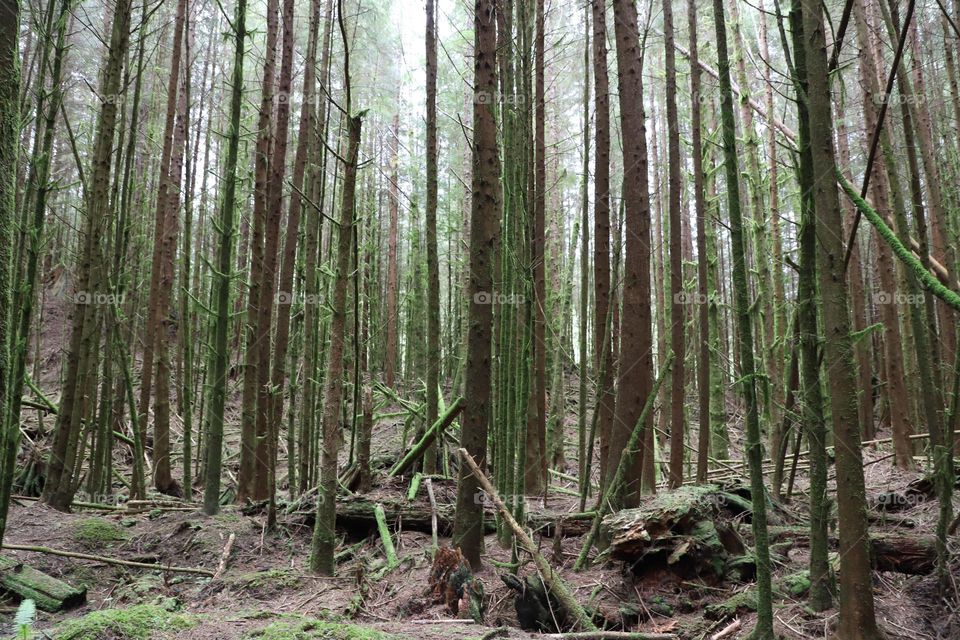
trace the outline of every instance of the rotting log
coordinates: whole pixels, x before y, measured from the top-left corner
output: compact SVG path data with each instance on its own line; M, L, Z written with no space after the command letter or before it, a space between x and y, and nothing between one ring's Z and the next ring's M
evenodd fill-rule
M925 575L932 572L936 563L936 539L932 536L907 535L900 533L872 532L870 536L871 557L874 569L878 571L887 571L910 575ZM802 527L770 527L769 532L771 543L788 542L795 546L803 547L809 545L809 530ZM837 548L838 542L836 535L830 535L829 542L832 548Z
M456 418L462 412L465 404L461 396L455 400L448 408L446 412L436 420L421 438L393 469L389 472L388 477L395 477L402 474L421 458L426 450L436 439Z
M606 517L603 524L608 532L610 558L628 563L635 572L666 568L682 576L700 575L708 571L720 577L745 553L745 546L732 524L734 516L742 513L743 499L714 485L687 485L674 490L662 492L649 499L639 508L622 510Z
M82 605L86 602L86 588L74 586L48 575L12 558L0 556L0 586L7 591L15 594L22 599L32 599L42 611L55 612L72 608Z
M42 546L13 544L3 543L2 548L10 550L40 553L96 562L171 573L179 573L203 575L212 578L214 575L214 571L202 568L184 567L131 561L104 556L60 550Z
M388 527L395 529L398 525L408 531L432 532L434 525L433 520L435 515L437 532L441 535L448 535L452 532L455 510L455 504L437 502L434 511L428 499L421 496L413 501L394 499L381 499L379 503L383 508ZM534 532L547 537L552 537L558 534L562 537L583 535L589 529L593 512L569 513L541 512L528 515L527 524ZM378 502L362 496L338 497L337 506L337 526L346 529L364 528L371 530L377 526L375 511ZM315 516L315 502L305 499L287 511L288 515L301 517L307 525L312 523ZM495 520L491 512L485 516L485 529L488 534L496 531Z

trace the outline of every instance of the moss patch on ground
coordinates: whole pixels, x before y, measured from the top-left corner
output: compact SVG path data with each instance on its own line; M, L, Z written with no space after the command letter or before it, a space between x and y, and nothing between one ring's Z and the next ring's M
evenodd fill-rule
M296 587L300 581L299 575L288 569L269 569L271 570L249 573L237 577L232 588L236 590L248 590L260 593L273 593Z
M95 611L80 618L66 622L57 629L53 637L57 640L100 640L104 638L115 640L149 640L166 633L180 631L194 626L197 622L195 617L170 611L166 608L156 605L137 605L127 608Z
M376 630L360 627L356 625L321 621L316 619L292 615L287 615L263 628L249 633L243 637L252 640L398 640L402 637L384 633Z
M109 544L115 542L126 541L129 537L128 532L120 525L111 521L100 518L86 518L75 522L73 536L76 541L87 544Z

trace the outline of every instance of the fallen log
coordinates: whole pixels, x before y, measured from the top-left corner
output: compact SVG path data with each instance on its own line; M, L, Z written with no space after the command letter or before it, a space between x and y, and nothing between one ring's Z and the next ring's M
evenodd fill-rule
M213 578L215 572L202 568L184 567L129 561L105 556L65 551L42 546L11 544L3 543L2 548L12 550L24 551L48 554L77 559L92 561L105 564L109 564L174 573L184 573L202 575Z
M395 477L402 474L421 458L425 451L432 443L456 418L462 411L465 405L462 397L455 400L448 408L446 412L436 420L417 443L413 447L389 473L388 477Z
M870 532L870 545L873 568L878 571L887 571L909 575L926 575L934 570L936 563L936 539L932 536L906 535L899 533ZM801 527L770 527L768 531L771 543L788 542L795 546L805 546L809 544L809 530ZM837 548L838 542L836 535L831 535L828 540L832 548Z
M86 588L76 587L48 575L12 558L0 556L0 586L7 591L15 594L22 599L32 599L42 611L55 612L83 605L86 600Z
M468 466L478 482L500 513L503 519L513 532L517 543L530 555L551 598L556 600L559 615L566 619L567 623L576 630L597 632L597 629L590 618L571 593L562 578L554 570L539 552L537 546L530 537L515 520L510 511L504 504L490 482L465 448L459 448L458 453L463 463Z
M431 533L435 526L439 535L449 535L453 528L455 504L437 502L434 509L431 505L429 499L421 497L413 501L387 499L379 501L389 527ZM589 529L593 512L577 513L563 513L542 512L529 514L527 521L529 527L535 532L547 537L559 536L566 537L583 535ZM376 526L376 502L363 496L343 496L337 500L337 526L346 529L366 529L373 530ZM315 518L316 506L314 500L304 500L286 513L301 517L306 524L311 524ZM496 523L491 511L485 518L484 526L487 533L496 532Z

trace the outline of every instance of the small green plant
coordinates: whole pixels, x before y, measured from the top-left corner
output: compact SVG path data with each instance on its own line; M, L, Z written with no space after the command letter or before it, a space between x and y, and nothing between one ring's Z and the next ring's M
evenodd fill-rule
M34 637L33 627L36 615L36 606L34 600L27 598L21 602L16 613L15 618L16 637L20 640L30 640Z

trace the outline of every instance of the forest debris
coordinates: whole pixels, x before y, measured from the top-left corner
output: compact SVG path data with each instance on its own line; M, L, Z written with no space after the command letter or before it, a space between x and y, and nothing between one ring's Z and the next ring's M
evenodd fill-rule
M468 615L477 623L483 623L483 585L474 575L468 563L459 549L442 547L437 550L429 578L429 591L434 601L444 603L448 610L455 615Z
M46 574L12 558L0 556L0 585L6 590L16 594L22 599L32 599L42 611L55 612L83 605L86 600L86 587L76 587Z
M524 630L551 633L560 632L554 612L556 604L551 602L542 579L537 575L533 574L527 575L525 579L521 581L517 576L508 573L499 575L501 579L508 588L515 592L514 605L520 627Z
M604 525L609 529L611 542L609 550L612 558L631 563L634 572L668 568L685 578L706 572L719 577L726 572L732 561L744 556L745 546L737 533L722 516L730 505L738 512L743 503L715 485L687 485L674 490L658 494L640 508L623 510L604 519Z
M423 477L423 473L417 472L411 481L410 487L407 494L407 500L411 501L415 500L421 484Z
M213 580L218 579L223 574L227 567L232 550L236 537L235 533L230 533L230 534L221 554L220 560L217 568L213 575Z
M457 453L475 476L482 489L486 492L508 526L512 529L517 541L531 556L545 585L560 606L559 614L567 619L569 626L591 631L596 629L592 621L579 603L575 600L562 579L539 552L536 545L514 518L488 479L477 465L466 449L460 448Z
M395 548L386 522L386 518L382 504L377 503L375 507L374 512L375 518L387 561L387 570L391 569L398 564Z
M598 500L591 527L574 567L578 571L588 563L589 553L599 533L603 518L614 502L619 502L620 497L625 481L627 469L631 464L644 430L648 415L652 410L654 398L658 395L659 388L672 364L674 357L672 351L668 356L649 394L634 428L621 454L612 480Z
M393 469L389 472L388 477L395 477L402 474L411 466L420 459L430 445L456 418L462 411L465 406L463 398L459 397L449 406L444 414L439 417L414 446Z
M552 640L676 640L677 634L665 633L628 632L608 631L597 631L595 632L576 632L545 634L541 637Z
M404 499L383 498L379 502L383 507L388 524L401 521L405 530L431 533L435 528L439 535L448 535L452 532L455 509L455 504L437 502L435 496L432 507L429 500L419 499L410 503ZM540 512L528 514L528 525L536 532L547 537L559 535L564 537L582 535L589 527L593 512L573 513ZM363 496L340 496L337 501L337 526L344 529L371 528L376 525L374 510L377 502ZM301 516L307 524L312 524L316 513L315 493L307 493L287 508L287 514ZM485 533L496 532L496 524L492 514L488 514L484 521Z
M936 563L936 542L934 536L923 536L876 532L870 534L871 557L875 570L895 572L910 575L926 575L933 571ZM769 527L770 542L790 541L793 546L805 546L809 544L809 529L801 527ZM835 535L830 535L829 540L831 547L836 548L839 542Z
M741 628L743 622L739 619L736 619L718 632L712 635L710 640L721 640L732 634Z
M4 543L1 548L12 550L34 552L110 564L175 573L187 573L207 576L213 578L214 572L204 568L183 567L137 562L90 554L71 552L40 546L12 544Z
M425 482L427 492L431 509L431 537L433 546L435 549L438 545L437 509L437 505L432 484L432 479L428 477Z

